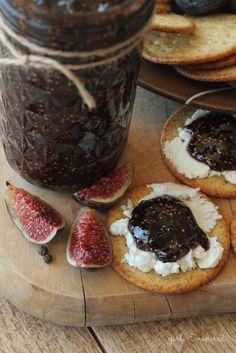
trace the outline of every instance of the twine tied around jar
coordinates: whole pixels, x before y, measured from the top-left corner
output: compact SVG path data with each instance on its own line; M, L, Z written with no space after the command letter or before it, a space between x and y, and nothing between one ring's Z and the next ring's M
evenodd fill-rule
M102 49L98 49L86 52L79 52L55 50L49 48L43 47L31 42L26 38L17 34L0 18L0 44L8 50L12 57L0 58L0 66L6 66L11 65L27 67L31 66L40 69L53 69L59 71L71 81L76 87L81 97L90 110L96 108L96 102L94 98L86 88L78 76L73 71L95 67L109 64L123 57L132 51L141 41L148 30L150 21L138 32L126 40L120 43L110 47ZM56 57L72 59L76 58L83 59L94 57L99 58L99 61L75 65L67 65L62 63L52 57ZM12 44L12 40L24 47L27 48L30 54L26 54L17 48Z

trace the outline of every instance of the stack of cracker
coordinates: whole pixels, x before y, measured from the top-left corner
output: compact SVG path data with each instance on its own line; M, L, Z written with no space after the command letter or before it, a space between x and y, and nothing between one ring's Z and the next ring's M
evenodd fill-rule
M159 10L154 16L152 21L151 30L145 38L144 45L143 57L148 60L155 63L173 65L179 73L194 80L217 82L226 82L235 86L236 76L236 15L232 14L222 14L222 13L204 16L193 17L175 14L171 12L163 13ZM159 0L156 6L170 6L171 2L167 0Z

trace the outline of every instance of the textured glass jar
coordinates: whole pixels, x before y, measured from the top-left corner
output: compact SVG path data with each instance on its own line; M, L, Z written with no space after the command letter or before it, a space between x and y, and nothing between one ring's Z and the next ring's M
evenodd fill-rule
M109 64L74 71L97 102L96 108L90 111L79 95L75 86L61 72L50 69L37 69L33 67L4 66L0 74L0 89L2 96L1 105L3 144L7 159L11 166L32 183L58 190L75 190L91 184L114 169L126 145L135 95L140 58L140 43L127 54ZM43 47L65 51L89 51L111 47L128 39L145 27L153 11L155 1L108 0L104 2L92 0L88 1L64 0L0 0L0 16L14 32ZM56 58L61 62L67 65L81 64L99 61L97 57L87 59L75 58L66 59ZM25 53L28 53L26 48L13 40L13 44ZM2 46L1 55L9 55Z

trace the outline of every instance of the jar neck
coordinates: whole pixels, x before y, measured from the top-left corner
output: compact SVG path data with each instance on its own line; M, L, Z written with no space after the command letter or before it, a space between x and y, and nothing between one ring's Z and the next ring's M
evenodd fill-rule
M145 26L153 11L155 0L126 1L121 5L114 7L114 9L103 13L64 13L37 6L33 0L0 0L0 15L9 26L17 33L28 38L32 42L45 47L67 51L79 51L86 50L86 51L105 48L125 40L139 31Z

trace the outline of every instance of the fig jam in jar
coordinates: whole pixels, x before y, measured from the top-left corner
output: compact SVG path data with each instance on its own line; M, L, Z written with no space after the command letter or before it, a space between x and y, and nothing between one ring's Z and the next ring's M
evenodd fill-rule
M74 84L61 72L51 68L39 68L27 65L3 65L0 74L0 86L1 96L0 105L3 145L8 162L22 177L35 184L57 190L77 190L94 182L113 171L126 145L135 95L140 60L141 38L136 46L122 54L121 43L127 42L145 28L152 14L155 1L145 0L102 0L0 0L0 17L9 28L19 35L43 48L65 52L92 52L117 47L113 60L103 64L99 63L103 58L94 54L86 57L52 57L64 65L80 65L80 68L73 71L96 101L96 108L90 110L79 94ZM24 54L31 54L31 50L16 39L10 37L10 42ZM1 56L10 57L9 52L1 44ZM113 54L109 52L105 58L110 59Z

